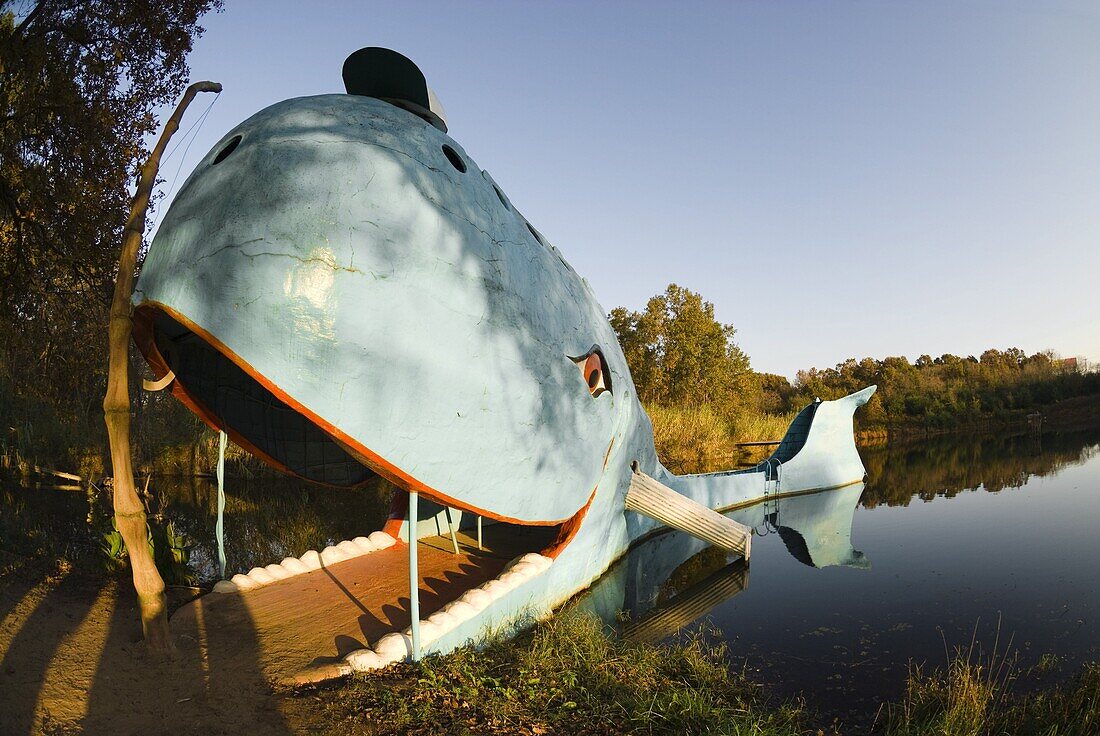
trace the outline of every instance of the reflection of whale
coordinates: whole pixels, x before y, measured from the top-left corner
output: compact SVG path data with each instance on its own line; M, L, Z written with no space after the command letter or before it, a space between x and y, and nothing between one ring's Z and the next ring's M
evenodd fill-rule
M777 510L769 514L766 523L777 531L791 555L804 564L815 567L844 566L868 569L871 561L862 552L853 548L851 542L851 531L854 512L865 485L861 483L832 491L779 499Z
M749 570L748 565L743 559L739 559L693 585L666 604L643 617L632 621L623 628L621 637L630 641L656 643L670 636L710 612L715 606L744 591L748 587Z
M741 558L730 564L727 553L685 533L669 531L649 537L635 547L574 603L576 609L594 614L621 631L622 637L639 641L660 641L705 615L717 605L748 588L748 566ZM777 530L791 556L812 567L845 566L868 569L871 562L851 544L852 519L864 486L860 483L838 489L805 494L793 494L729 511L725 515L764 534Z

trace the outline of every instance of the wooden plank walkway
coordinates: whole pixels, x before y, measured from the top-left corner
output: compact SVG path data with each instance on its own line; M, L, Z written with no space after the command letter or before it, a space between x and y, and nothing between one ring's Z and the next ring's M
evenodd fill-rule
M197 642L202 650L219 659L232 658L235 649L256 661L264 676L273 681L283 681L311 664L334 661L351 651L373 644L381 635L409 626L408 547L402 543L242 593L208 594L182 607L170 618L174 634ZM466 591L500 574L506 564L518 554L539 549L540 539L528 534L518 545L513 526L491 550L480 551L468 536L460 535L461 551L455 556L448 536L422 540L418 551L420 578L420 618L425 618ZM487 541L493 537L493 527L487 527Z

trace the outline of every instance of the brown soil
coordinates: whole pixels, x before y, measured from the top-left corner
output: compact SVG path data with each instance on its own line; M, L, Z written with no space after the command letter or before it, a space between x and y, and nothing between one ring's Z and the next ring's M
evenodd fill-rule
M127 576L105 580L101 573L80 571L64 563L6 557L0 560L0 735L71 733L268 734L309 733L319 729L324 691L297 695L277 683L317 657L332 657L376 640L380 634L407 626L407 547L400 545L243 594L212 594L180 608L171 620L177 648L171 659L156 659L143 646L135 596ZM497 546L494 553L466 549L457 557L450 552L449 541L435 540L420 547L422 616L497 573L521 549ZM195 592L185 589L170 591L177 607Z

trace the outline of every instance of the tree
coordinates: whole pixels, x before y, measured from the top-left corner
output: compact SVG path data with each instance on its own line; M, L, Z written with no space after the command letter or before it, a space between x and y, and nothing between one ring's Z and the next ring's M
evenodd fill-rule
M187 107L198 92L221 92L221 84L200 82L190 85L168 121L157 144L142 168L123 235L116 281L110 311L108 348L109 362L107 387L103 405L110 446L113 472L113 501L116 525L127 547L146 641L151 649L162 651L171 649L164 583L146 542L147 524L145 509L134 484L130 439L129 350L132 334L132 294L138 255L142 241L149 203L164 149L177 129Z
M180 0L168 3L129 2L125 0L44 0L33 4L0 0L0 346L0 367L20 390L49 401L58 411L72 417L93 417L106 382L100 347L117 265L117 250L128 215L131 186L139 168L149 155L144 139L157 131L154 111L178 98L190 74L185 58L202 30L197 20L210 9L221 9L220 0Z
M147 642L153 650L169 648L164 586L146 544L145 511L134 487L130 457L128 359L130 330L129 299L143 241L145 222L161 154L194 92L212 87L189 88L151 155L143 141L157 129L154 110L178 97L189 75L185 57L203 30L196 22L207 11L221 8L220 0L184 0L174 3L134 3L121 0L44 0L27 7L0 0L0 326L4 349L0 362L20 389L45 395L59 411L90 414L90 402L105 389L100 349L113 287L115 292L110 324L110 377L104 408L113 452L115 521L127 544ZM128 186L139 172L137 191L131 203ZM118 256L118 242L124 242L121 261Z
M735 330L732 325L719 323L715 318L713 304L702 299L701 295L671 283L664 293L650 299L644 312L632 312L620 307L611 312L609 319L618 336L642 402L681 406L712 404L725 408L742 403L741 389L751 370L748 357L734 342Z

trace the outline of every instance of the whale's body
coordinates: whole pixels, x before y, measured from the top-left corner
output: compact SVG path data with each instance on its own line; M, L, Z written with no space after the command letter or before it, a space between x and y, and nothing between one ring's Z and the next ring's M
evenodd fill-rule
M547 612L590 584L634 543L659 527L653 520L623 508L634 467L715 510L751 503L765 495L844 486L862 480L865 473L852 439L852 413L874 390L806 407L771 460L747 471L676 477L660 466L651 429L610 323L587 284L453 139L426 119L386 101L358 95L326 95L286 100L263 110L229 132L197 166L166 213L145 261L134 294L136 340L158 375L175 374L171 390L211 425L226 430L237 443L284 471L327 485L355 487L377 474L444 507L508 524L558 527L557 540L486 595L463 596L464 607L440 611L423 636L426 651L444 651ZM368 668L404 655L404 646L391 640L348 662ZM386 531L407 540L408 526L397 519ZM600 390L590 386L592 360L600 370Z

